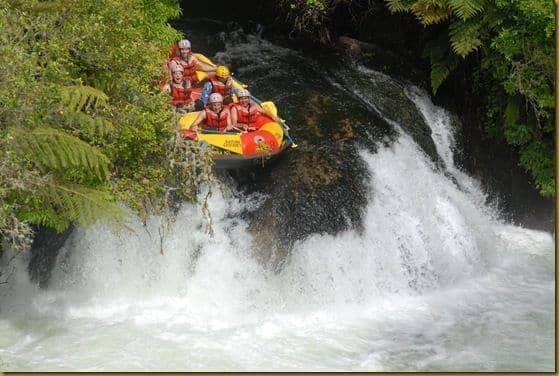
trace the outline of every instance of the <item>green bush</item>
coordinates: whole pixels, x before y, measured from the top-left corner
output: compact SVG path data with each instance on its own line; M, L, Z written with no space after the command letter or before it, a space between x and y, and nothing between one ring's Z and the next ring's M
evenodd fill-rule
M176 121L167 96L158 89L156 81L162 74L160 63L166 58L169 45L182 36L167 24L168 20L179 16L180 10L177 0L52 0L47 2L38 0L0 0L0 141L0 237L21 248L27 246L30 239L16 235L30 233L29 224L49 226L62 231L72 222L87 225L102 217L122 221L123 217L118 201L146 216L148 209L165 207L170 189L177 192L178 197L193 199L196 187L177 176L167 157L175 151L169 149L169 140L176 139Z

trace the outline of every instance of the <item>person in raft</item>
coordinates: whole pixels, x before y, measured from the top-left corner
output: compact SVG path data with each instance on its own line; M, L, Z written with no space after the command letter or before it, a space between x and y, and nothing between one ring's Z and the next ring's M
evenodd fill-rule
M223 103L227 105L233 102L233 82L230 71L226 66L220 65L215 69L215 74L211 74L204 80L205 82L203 86L203 93L201 98L202 102L208 101L205 93L219 93L224 99Z
M258 122L260 115L264 115L272 119L276 122L280 123L283 121L273 114L265 110L257 104L251 101L251 95L249 91L245 89L236 90L239 102L232 105L230 109L232 124L234 128L250 131L258 129L258 127L263 124Z
M224 132L233 129L231 121L231 118L229 109L223 105L223 98L221 94L217 93L212 93L209 97L208 104L206 108L198 114L198 116L189 128L191 131L198 131L199 129L198 125L202 124L202 129L209 129Z
M191 48L191 44L189 40L184 39L177 42L178 50L178 55L170 60L169 65L173 63L180 64L183 68L184 72L183 73L184 78L190 80L190 82L194 84L198 82L198 78L195 71L199 70L207 72L215 72L215 67L200 61L193 55Z
M191 96L191 83L188 79L184 80L183 74L184 70L180 64L171 64L170 68L172 73L172 81L163 86L163 90L167 91L171 97L171 102L179 113L184 113L194 111L196 108Z

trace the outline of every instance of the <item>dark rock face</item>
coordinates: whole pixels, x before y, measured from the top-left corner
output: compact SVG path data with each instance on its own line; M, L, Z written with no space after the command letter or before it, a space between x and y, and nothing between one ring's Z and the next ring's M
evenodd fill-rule
M306 152L294 152L283 159L280 167L260 175L258 185L262 184L270 195L259 209L249 215L250 230L256 242L255 254L263 264L274 270L279 270L288 257L290 251L296 241L304 240L310 234L334 234L347 229L361 227L363 210L367 202L366 180L368 176L361 160L355 155L356 151L339 147L330 151Z
M347 65L361 65L364 69L342 68L331 73L338 81L343 83L346 88L360 99L369 105L385 119L398 124L412 137L435 164L440 165L441 161L431 135L431 128L426 124L422 115L415 105L406 95L405 88L408 84L376 70L383 64L378 61L390 62L401 59L393 53L385 51L370 43L366 43L347 37L339 37L338 47L344 55Z
M35 230L36 234L30 251L31 255L28 267L28 272L32 281L37 284L42 288L47 286L60 249L74 230L74 226L71 226L63 232L59 233L52 229L45 227L40 227Z
M336 46L340 53L344 54L350 59L377 71L385 73L395 79L409 81L423 85L427 84L425 70L413 65L409 57L403 56L387 48L371 42L366 42L343 35L337 39Z
M504 219L515 224L532 229L554 232L555 218L555 203L552 198L542 197L531 183L531 178L518 164L518 154L502 141L489 138L479 126L475 125L474 119L466 117L464 124L457 127L457 152L455 156L455 163L481 182L490 202L496 205Z

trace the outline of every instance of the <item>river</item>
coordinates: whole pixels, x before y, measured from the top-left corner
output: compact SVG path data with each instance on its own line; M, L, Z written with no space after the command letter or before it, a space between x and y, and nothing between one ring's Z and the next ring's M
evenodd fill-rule
M344 66L320 54L311 57L259 37L204 21L185 31L215 60L234 66L239 79L250 82L254 95L276 99L282 117L288 120L299 145L264 172L227 176L228 189L222 192L214 186L208 204L212 217L213 237L205 229L206 221L196 205L183 204L173 222L154 216L146 223L131 215L130 230L116 233L103 223L89 229L77 228L61 249L48 286L40 289L31 282L26 271L29 255L5 253L2 264L7 280L0 287L0 369L7 371L554 371L555 347L555 263L553 234L531 230L505 222L477 181L454 165L455 130L450 113L434 105L426 92L363 66ZM387 106L385 88L402 89L401 108ZM420 119L427 130L417 133L413 119ZM258 230L263 223L272 227L264 239ZM318 116L311 110L323 106Z

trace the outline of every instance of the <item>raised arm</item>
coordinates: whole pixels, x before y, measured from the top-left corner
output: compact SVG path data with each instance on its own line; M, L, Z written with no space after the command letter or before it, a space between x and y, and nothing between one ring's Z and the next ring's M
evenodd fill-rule
M231 112L230 110L229 116L227 117L227 121L226 132L227 130L231 130L233 129L232 122L232 117ZM229 111L228 109L227 111Z
M237 127L238 123L237 124L238 119L238 115L237 110L235 106L232 106L231 110L230 108L230 114L231 122L233 127Z

